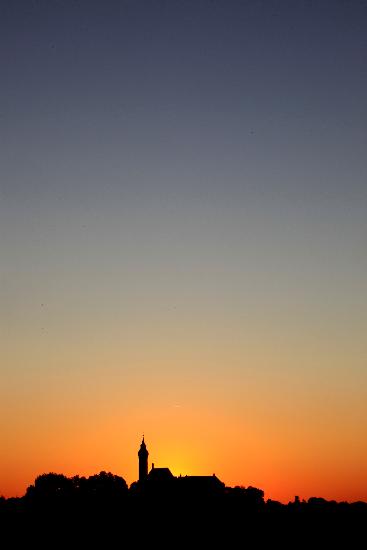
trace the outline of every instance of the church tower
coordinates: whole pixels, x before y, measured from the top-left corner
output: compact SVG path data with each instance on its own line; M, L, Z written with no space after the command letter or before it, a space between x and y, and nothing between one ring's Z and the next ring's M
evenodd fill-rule
M143 481L147 477L148 473L148 455L149 455L144 439L144 435L142 441L140 448L138 452L139 462L139 481Z

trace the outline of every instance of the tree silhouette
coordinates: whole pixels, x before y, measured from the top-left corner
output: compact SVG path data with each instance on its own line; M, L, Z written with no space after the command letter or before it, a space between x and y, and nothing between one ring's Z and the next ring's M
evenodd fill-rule
M203 541L202 547L216 546L220 532L224 537L225 543L223 547L232 547L246 543L247 548L252 537L265 543L264 537L268 536L268 542L273 543L275 535L284 545L287 539L294 542L299 533L309 537L309 546L313 546L320 531L324 533L325 547L329 547L332 533L339 542L343 533L347 534L345 548L353 548L352 539L364 531L367 520L367 504L363 502L351 503L330 501L317 497L311 497L307 502L298 498L286 505L269 499L265 503L263 490L252 486L227 487L214 484L212 490L204 491L203 486L208 480L173 477L167 490L168 481L160 483L157 477L151 491L149 483L133 483L129 489L124 479L109 472L102 471L89 477L78 476L70 477L53 472L40 475L27 489L23 498L0 498L0 523L7 526L13 535L20 530L28 534L33 532L48 539L48 547L53 547L62 533L68 537L68 545L75 532L80 534L85 548L88 537L94 545L94 535L97 529L102 533L103 543L101 547L120 546L124 535L129 529L144 537L145 543L161 541L163 535L172 542L178 534L186 533L188 546L192 545L197 532L201 533ZM110 537L112 542L107 546L106 537Z
M72 480L64 475L50 472L50 473L41 475L36 478L34 484L28 487L26 493L26 497L29 499L39 501L48 501L59 502L63 500L71 498L75 492L75 488Z
M33 485L29 486L26 491L25 500L31 505L59 507L65 506L66 504L76 506L81 504L93 506L100 503L106 506L113 505L122 500L128 495L128 487L125 480L122 477L102 471L100 473L87 478L76 476L69 478L62 474L52 473L43 474L37 477Z
M121 477L105 471L101 471L100 473L89 477L90 478L78 478L80 477L73 478L74 485L82 496L93 499L104 500L118 500L126 496L128 492L128 487L126 481Z

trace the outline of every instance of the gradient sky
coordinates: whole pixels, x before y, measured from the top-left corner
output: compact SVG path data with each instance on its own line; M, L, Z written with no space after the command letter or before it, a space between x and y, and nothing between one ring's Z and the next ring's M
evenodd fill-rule
M123 476L129 484L137 478L137 450L144 432L152 461L179 474L213 474L229 484L255 485L265 490L265 496L286 502L295 495L367 501L367 2L363 0L144 0L2 0L0 4L0 369L0 416L1 422L0 495L20 495L40 472L90 475L104 469Z

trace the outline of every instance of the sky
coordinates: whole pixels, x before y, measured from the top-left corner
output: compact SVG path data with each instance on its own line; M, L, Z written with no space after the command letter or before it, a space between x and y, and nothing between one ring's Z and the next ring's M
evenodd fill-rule
M340 500L367 500L367 158L367 2L363 0L87 0L3 0L0 5L0 417L1 428L0 495L22 495L38 474L52 471L72 475L90 475L106 469L132 482L138 477L137 452L144 432L151 464L170 467L174 474L216 475L228 485L259 486L268 498L284 501L315 496Z

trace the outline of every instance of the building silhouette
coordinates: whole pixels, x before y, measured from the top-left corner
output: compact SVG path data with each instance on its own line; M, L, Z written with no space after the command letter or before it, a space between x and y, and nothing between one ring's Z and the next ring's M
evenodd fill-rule
M143 481L147 478L148 474L148 457L149 453L146 447L146 445L144 439L144 435L142 441L140 448L138 452L139 462L139 482Z
M204 496L210 496L224 493L225 489L225 484L214 474L210 476L174 476L168 467L155 467L153 462L150 472L148 469L148 458L149 454L143 437L138 453L139 461L139 480L137 483L139 489L145 493L176 494L187 496L194 494Z

